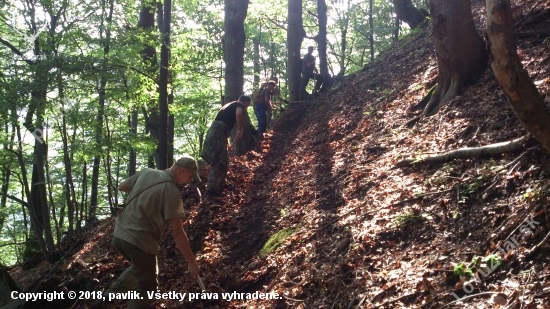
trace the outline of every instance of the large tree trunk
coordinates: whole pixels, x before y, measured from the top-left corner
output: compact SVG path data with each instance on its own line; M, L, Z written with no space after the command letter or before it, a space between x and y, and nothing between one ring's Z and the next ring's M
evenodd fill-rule
M288 67L288 81L290 96L291 100L295 101L299 100L299 95L301 80L301 71L298 67L298 62L301 58L301 46L303 39L305 36L305 32L303 28L302 5L302 0L288 0L288 23L287 36L288 58L287 69Z
M435 114L443 103L459 94L461 89L478 81L486 69L488 56L482 39L475 29L471 9L471 0L432 0L430 4L431 17L433 22L433 30L439 73L437 89L424 109L423 113L426 117ZM424 106L417 106L413 109L420 109Z
M508 98L514 112L529 132L542 144L544 148L550 151L550 113L537 89L528 74L524 69L516 52L516 48L513 37L513 26L512 15L509 1L505 0L486 0L487 14L487 24L486 35L491 62L491 67L497 79L501 85Z
M237 100L243 92L244 76L244 50L246 38L244 27L244 20L246 18L249 0L225 0L224 32L223 39L225 70L224 104L225 103Z
M423 22L426 16L412 4L411 0L393 0L394 8L398 19L408 24L411 29L413 29ZM457 0L452 0L455 1Z
M244 49L246 38L244 28L244 21L246 17L248 8L249 0L225 0L225 10L223 43L225 67L225 74L224 103L235 101L243 94L244 75ZM250 118L245 114L244 118L243 133L243 137L234 144L235 151L240 154L252 148L255 144L254 133L255 129L250 122ZM230 135L234 136L237 128L235 127Z
M153 31L155 24L155 9L156 7L152 1L143 0L140 11L140 15L137 27L147 31ZM157 108L155 106L150 113L150 116L147 112L147 109L143 108L145 128L145 134L149 133L150 138L154 141L158 141L158 130L157 126L159 117ZM156 49L146 44L140 52L144 62L148 67L148 71L151 76L155 76L157 63ZM154 153L148 155L148 168L155 168L155 161L158 162L158 146ZM162 15L159 11L158 23L162 25Z

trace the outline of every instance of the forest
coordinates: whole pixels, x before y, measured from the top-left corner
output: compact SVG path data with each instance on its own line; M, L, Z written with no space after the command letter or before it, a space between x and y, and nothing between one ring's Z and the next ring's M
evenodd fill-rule
M179 187L185 211L183 226L201 271L204 289L191 277L170 233L163 233L158 259L158 291L187 294L181 299L159 297L151 303L156 308L547 308L550 271L545 261L550 237L548 220L550 127L550 56L550 2L543 0L367 0L209 1L167 0L163 2L115 0L86 1L0 0L0 97L2 125L0 160L0 306L7 308L88 308L90 298L47 302L15 300L10 292L103 291L130 265L110 244L116 219L128 198L118 185L144 168L167 169L185 153L198 159L201 182ZM289 103L278 101L269 133L261 141L252 134L258 124L252 107L247 108L243 138L231 142L229 171L221 200L210 203L202 198L210 165L199 159L207 132L221 106L251 93L274 75L279 78L278 88ZM300 100L300 60L312 45L326 90L314 98ZM124 298L107 306L123 308L129 304ZM258 292L278 297L259 299Z

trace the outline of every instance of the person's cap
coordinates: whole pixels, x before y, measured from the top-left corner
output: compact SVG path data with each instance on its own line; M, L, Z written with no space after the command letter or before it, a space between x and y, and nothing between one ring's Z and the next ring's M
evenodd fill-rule
M251 100L249 96L242 95L239 97L239 101L246 101L250 102Z
M269 79L268 84L275 84L276 86L276 82L274 80L270 80Z
M193 173L194 179L200 182L201 181L200 177L198 173L198 166L194 158L188 155L184 155L184 156L178 159L175 164L185 168L191 172Z

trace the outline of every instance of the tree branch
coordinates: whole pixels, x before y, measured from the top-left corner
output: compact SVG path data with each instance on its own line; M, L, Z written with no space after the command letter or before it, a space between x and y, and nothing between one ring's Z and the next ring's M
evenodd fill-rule
M0 195L3 196L4 196L21 204L26 207L27 207L28 203L14 196L0 192Z
M276 26L286 31L289 30L285 27L283 26L285 25L280 24L275 20L272 19L268 17L266 17L268 20Z
M36 64L35 63L35 62L31 60L24 59L23 55L19 49L18 49L10 43L1 38L0 39L0 43L1 43L10 49L14 53L17 55L21 56L26 63L30 65Z
M440 163L462 158L476 157L486 155L492 155L515 151L523 149L523 143L527 142L530 138L529 134L525 135L525 136L509 141L478 147L469 147L457 149L438 154L426 155L421 154L417 156L405 159L397 163L396 166L405 166L410 164L425 163Z

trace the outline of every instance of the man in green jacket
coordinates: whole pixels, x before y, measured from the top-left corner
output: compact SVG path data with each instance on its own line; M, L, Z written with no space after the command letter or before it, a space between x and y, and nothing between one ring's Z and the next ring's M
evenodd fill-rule
M176 185L181 185L191 182L193 178L199 182L198 167L196 161L191 156L185 156L177 160L170 169L165 170L145 169L125 180L119 185L119 190L129 193L126 206L115 222L113 245L120 254L131 263L130 267L115 280L108 290L104 292L105 301L118 298L116 294L134 290L140 295L129 301L128 308L150 308L150 302L147 291L156 291L158 287L158 270L157 257L159 249L158 247L164 231L170 222L176 245L188 264L188 269L192 276L197 277L199 273L199 267L189 245L187 236L183 228L181 219L185 216L180 192ZM100 308L104 303L100 300L95 302L90 308Z

